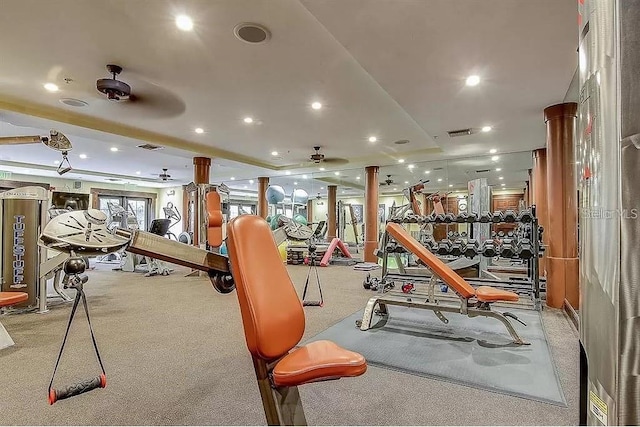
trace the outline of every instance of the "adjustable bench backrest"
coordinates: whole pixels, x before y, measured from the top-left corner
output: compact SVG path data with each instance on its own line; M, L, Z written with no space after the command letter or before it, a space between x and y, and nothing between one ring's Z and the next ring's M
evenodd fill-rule
M476 292L474 288L460 276L437 257L429 251L415 239L402 227L396 223L387 223L386 227L386 231L400 244L415 255L429 267L433 273L440 277L446 284L455 290L458 294L467 299L474 297Z
M206 205L208 218L207 219L207 241L210 246L215 247L221 246L223 242L223 232L222 234L223 218L220 194L216 191L209 191L206 195Z
M241 215L230 221L227 227L227 247L233 271L248 349L255 358L270 361L280 358L298 344L304 334L305 322L304 312L299 298L282 261L269 226L263 218L253 215Z

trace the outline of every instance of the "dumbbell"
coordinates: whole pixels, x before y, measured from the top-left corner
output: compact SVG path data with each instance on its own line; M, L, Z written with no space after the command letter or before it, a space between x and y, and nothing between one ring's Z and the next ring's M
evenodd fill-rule
M478 253L478 243L476 239L469 239L466 244L464 251L464 256L471 259L472 258L476 257Z
M490 237L493 239L497 239L497 237L498 237L496 232L495 231L491 231L491 233Z
M520 258L525 259L529 259L533 257L533 248L531 243L529 239L525 238L523 238L518 242L517 249L517 253Z
M464 231L460 233L460 237L467 237L467 233L468 232Z
M503 232L502 230L498 232L497 235L499 238L503 238L505 235L504 230Z
M469 215L467 212L462 212L458 214L455 219L455 222L459 223L463 223L467 222L467 217L468 219Z
M419 222L420 224L424 224L428 222L428 216L426 215L421 215L419 218Z
M473 223L478 221L478 214L474 212L471 212L473 213L467 215L466 222L469 223Z
M507 233L507 237L513 238L514 236L514 232L512 231L508 231Z
M491 217L491 221L494 223L497 223L504 222L504 216L502 212L501 211L497 211L493 213Z
M531 223L533 220L533 216L532 212L528 209L521 211L518 215L516 220L519 222L526 223Z
M436 216L435 214L431 214L426 217L426 222L429 223L435 223L436 221Z
M443 223L444 223L444 219L445 215L443 214L439 214L435 216L435 220L434 222L438 224Z
M480 223L488 223L492 222L492 217L490 212L483 212L479 217L478 219Z
M486 257L494 258L497 254L497 251L494 242L491 240L487 240L483 243L482 248L482 254Z
M398 244L394 241L391 242L387 243L386 250L389 253L393 253L396 251Z
M464 242L463 240L458 238L458 239L454 241L451 247L451 252L450 252L452 256L460 256L464 253L465 247Z
M505 258L512 258L515 256L516 252L516 248L512 239L504 239L502 242L500 249L500 255Z
M390 221L394 223L403 223L403 218L399 217L395 217L390 220Z
M450 230L449 232L448 230L447 237L452 238L454 237L454 231Z
M517 216L516 212L512 210L506 210L503 215L503 219L505 223L506 222L511 223L516 222L516 218Z
M407 222L412 223L417 223L418 219L418 216L415 214L412 213L407 215L406 216L405 218Z
M450 253L452 244L450 240L448 239L443 239L438 243L437 254L442 255L446 255Z
M425 240L423 245L424 245L426 249L427 249L431 252L434 252L437 248L438 246L433 238L429 238Z
M448 213L444 215L444 222L447 223L451 223L455 222L455 217L452 213Z

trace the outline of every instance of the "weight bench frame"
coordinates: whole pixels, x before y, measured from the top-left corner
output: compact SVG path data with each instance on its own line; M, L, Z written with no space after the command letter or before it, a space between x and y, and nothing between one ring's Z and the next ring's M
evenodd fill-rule
M452 287L448 287L459 297L460 305L447 304L443 304L436 298L435 287L439 279L446 284L432 269L432 275L428 285L428 293L426 297L426 301L413 301L417 298L408 293L405 297L385 294L375 296L370 298L365 308L362 320L358 326L360 330L365 331L371 328L371 325L376 306L379 307L378 314L384 316L388 316L387 305L392 305L431 310L444 324L448 324L449 320L441 312L446 312L457 313L468 316L470 318L481 316L494 318L500 321L505 327L513 339L513 343L517 345L529 345L530 343L524 341L518 334L513 326L503 313L491 310L490 303L485 303L462 297Z
M305 426L307 423L297 386L279 387L274 386L271 377L271 372L280 359L268 363L261 359L252 356L252 358L262 402L268 425L292 425Z

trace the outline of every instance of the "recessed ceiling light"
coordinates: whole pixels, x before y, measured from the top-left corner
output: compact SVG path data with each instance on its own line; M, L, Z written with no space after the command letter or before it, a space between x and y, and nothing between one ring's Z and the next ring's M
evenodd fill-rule
M374 143L377 141L377 137L373 136L370 136L368 139L369 142Z
M506 184L502 183L501 186L504 187L505 185Z
M362 178L359 176L357 176L356 179L359 180Z
M285 171L285 175L289 175L292 173L289 171Z
M87 157L87 155L85 154L80 154L79 157L81 159L86 159Z
M230 177L230 180L233 180L231 181L235 180L235 177L231 176L233 177Z
M449 187L453 187L453 184L449 184Z
M200 134L204 133L204 129L202 128L195 128L195 133Z
M347 192L344 190L343 189L342 194L345 194Z
M52 83L45 83L43 86L47 91L52 92L56 92L60 89L59 88L56 84Z
M325 171L325 168L324 167L320 167L319 170L321 171Z
M190 31L192 30L194 25L192 20L189 16L185 15L181 14L183 15L178 15L175 20L176 25L180 30L185 31Z
M242 120L246 123L249 124L253 123L253 118L249 117L246 117Z
M308 175L305 174L301 177L304 179L308 179Z
M500 157L498 156L494 156L490 159L493 161L498 161Z
M501 176L500 175L499 180L503 180L503 176Z
M59 160L55 160L53 163L56 165L57 165L61 162Z
M426 169L425 174L430 174L431 171L427 170Z
M489 152L491 154L495 154L497 151L497 149L493 148L494 149L490 149Z
M136 173L135 171L136 175L140 175L141 173L141 171L136 171Z
M416 166L413 164L409 164L408 167L410 169L412 169Z
M249 180L250 185L251 184L254 184L254 180Z
M469 86L474 86L478 85L480 81L480 77L477 75L471 75L467 77L466 81L466 85Z
M408 184L409 184L409 181L406 181L403 183Z
M320 190L324 190L324 187L320 187Z
M398 163L402 164L403 163L406 161L403 159L398 159Z
M492 130L492 127L490 126L485 126L481 128L482 132L488 132Z
M110 150L112 152L117 152L120 150L116 147L111 147Z
M298 185L298 182L294 182L294 185Z
M337 177L338 175L339 177L340 173L339 171L335 171L334 173Z
M496 168L495 170L496 172L500 172L501 170L501 168Z
M272 151L271 154L273 156L278 156L278 152L276 151Z
M243 188L246 189L249 187L246 185L244 185Z
M438 178L437 180L438 182L442 182L442 178Z
M393 191L397 191L397 188L393 188Z
M317 110L321 109L322 108L322 104L321 103L316 101L311 104L312 109Z

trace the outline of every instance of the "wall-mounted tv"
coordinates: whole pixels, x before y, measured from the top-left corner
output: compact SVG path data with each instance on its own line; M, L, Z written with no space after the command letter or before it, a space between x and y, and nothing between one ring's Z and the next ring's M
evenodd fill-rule
M70 193L66 192L60 192L54 191L52 195L52 208L59 209L84 210L89 209L89 194Z

